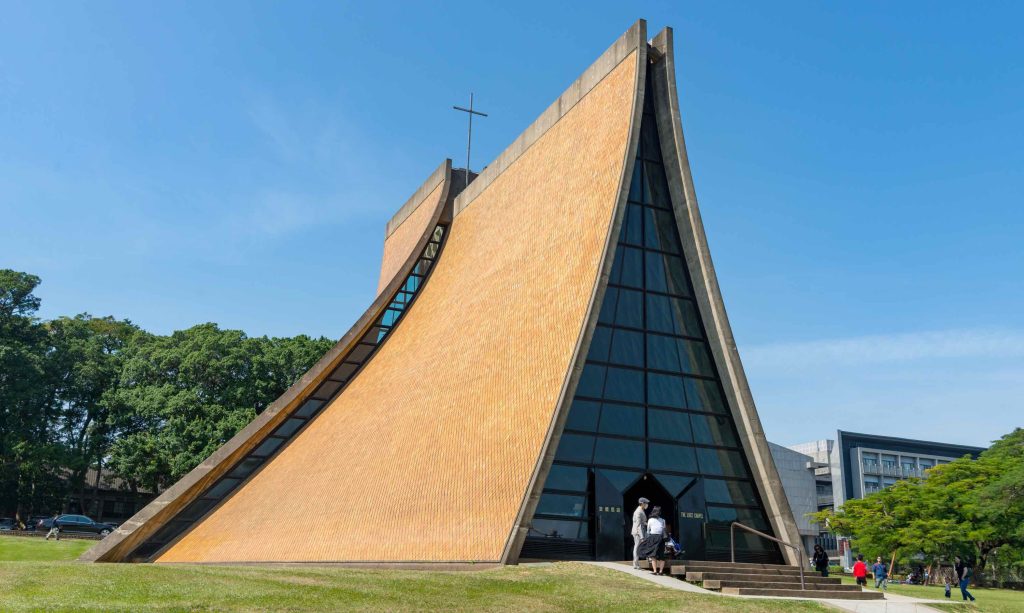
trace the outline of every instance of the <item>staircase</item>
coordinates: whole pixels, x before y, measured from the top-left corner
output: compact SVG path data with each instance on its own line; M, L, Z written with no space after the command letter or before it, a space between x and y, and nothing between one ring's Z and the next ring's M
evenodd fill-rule
M776 564L736 563L713 561L692 561L672 560L666 565L670 574L691 583L700 583L706 589L729 595L768 596L831 599L876 600L885 598L881 592L865 591L855 585L842 585L839 577L825 578L810 570L804 572L805 589L801 589L800 570L796 567ZM641 561L642 568L649 568L647 561Z

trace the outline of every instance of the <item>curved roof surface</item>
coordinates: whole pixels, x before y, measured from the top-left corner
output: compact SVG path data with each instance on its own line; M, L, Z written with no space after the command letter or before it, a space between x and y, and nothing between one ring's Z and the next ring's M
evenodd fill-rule
M435 172L415 195L402 208L388 226L383 251L382 262L377 292L382 293L399 272L430 225L436 210L443 204L441 200L445 197L444 180L444 173Z
M240 489L158 557L159 562L300 561L500 561L508 543L559 402L592 301L622 182L637 88L638 68L634 49L499 173L471 198L454 219L442 256L421 294L375 357L328 407ZM307 523L315 538L296 538L295 517Z

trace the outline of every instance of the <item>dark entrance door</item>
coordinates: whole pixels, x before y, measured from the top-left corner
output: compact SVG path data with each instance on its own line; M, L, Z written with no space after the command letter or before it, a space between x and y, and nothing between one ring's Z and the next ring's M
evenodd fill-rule
M596 519L597 525L595 531L595 556L597 560L618 561L623 559L621 550L624 533L629 533L625 529L623 518L622 498L619 491L600 470L595 470L594 484Z
M661 516L666 522L670 529L674 530L673 521L676 506L674 498L652 474L646 474L625 491L619 500L624 510L623 518L625 523L624 538L622 542L624 557L620 559L632 560L632 553L634 542L631 534L632 522L632 516L638 504L639 498L644 497L651 501L646 513L650 516L655 506L661 507Z
M706 508L703 478L697 478L677 496L678 507L676 537L683 549L683 558L693 560L705 560L705 516Z

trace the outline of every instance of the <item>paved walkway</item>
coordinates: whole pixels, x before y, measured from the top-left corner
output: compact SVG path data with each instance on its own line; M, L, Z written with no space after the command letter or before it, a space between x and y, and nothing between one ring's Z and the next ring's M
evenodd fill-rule
M885 600L858 601L854 600L832 599L784 598L788 600L812 600L843 611L857 613L941 613L927 604L947 602L940 600L927 600L891 594L886 594ZM732 596L704 589L671 576L656 576L647 571L634 570L630 565L617 562L588 562L588 563L626 573L670 589L728 598L743 598L774 599L780 597L750 596Z

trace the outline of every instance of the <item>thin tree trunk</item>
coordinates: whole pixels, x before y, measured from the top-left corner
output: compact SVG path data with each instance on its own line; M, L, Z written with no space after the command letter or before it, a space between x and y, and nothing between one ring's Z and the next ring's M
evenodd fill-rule
M994 547L980 544L978 546L978 561L974 574L979 575L986 568L987 559Z
M33 510L35 510L34 503L35 505L35 487L33 482L30 489L29 506L27 513L30 517ZM20 493L20 487L19 490Z
M99 487L102 469L102 457L97 457L96 477L93 486L93 499L96 503L96 513L97 517L96 521L103 522L103 504L99 497Z
M79 512L86 515L89 511L85 495L86 484L85 484L89 461L87 452L84 441L87 436L89 428L93 420L93 416L87 411L86 419L77 436L77 440L74 448L80 456L82 463L82 468L78 476L77 474L75 484L78 488Z
M78 483L79 490L78 494L80 513L83 514L88 514L89 510L86 498L86 481L87 467L82 473L81 479Z

